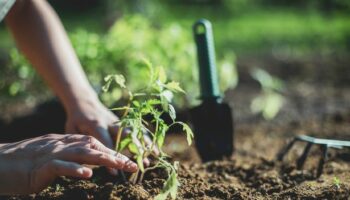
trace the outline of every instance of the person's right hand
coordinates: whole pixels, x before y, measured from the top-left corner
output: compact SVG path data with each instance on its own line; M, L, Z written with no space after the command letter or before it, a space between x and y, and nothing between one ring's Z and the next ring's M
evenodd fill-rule
M38 192L47 187L57 176L68 176L82 178L88 178L92 176L92 169L81 164L98 165L105 166L109 168L123 170L129 172L133 172L137 171L137 165L125 156L114 151L106 147L96 139L91 136L71 134L63 135L53 134L49 134L43 136L14 143L4 144L0 144L0 194L28 194Z

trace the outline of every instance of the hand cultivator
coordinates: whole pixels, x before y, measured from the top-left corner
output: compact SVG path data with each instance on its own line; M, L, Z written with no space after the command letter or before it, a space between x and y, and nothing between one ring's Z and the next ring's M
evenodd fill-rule
M327 158L327 152L329 147L333 148L337 148L340 149L344 147L350 147L350 141L335 140L327 139L323 139L302 135L298 135L300 136L295 136L293 140L284 148L278 153L277 158L278 161L282 161L284 156L287 154L294 144L298 141L302 142L306 142L307 144L301 156L296 160L297 169L301 170L303 166L310 150L312 146L313 145L317 145L320 147L321 151L321 157L318 164L317 173L317 177L319 177L322 173L324 164Z

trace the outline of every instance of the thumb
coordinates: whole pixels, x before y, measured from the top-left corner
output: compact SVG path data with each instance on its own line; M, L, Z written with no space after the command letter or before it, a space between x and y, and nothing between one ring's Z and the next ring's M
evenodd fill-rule
M42 191L41 190L48 186L51 182L53 182L56 177L61 176L68 176L80 178L88 178L92 176L92 170L79 164L73 162L69 162L61 160L54 159L46 163L40 167L36 169L35 168L31 174L30 181L30 193Z

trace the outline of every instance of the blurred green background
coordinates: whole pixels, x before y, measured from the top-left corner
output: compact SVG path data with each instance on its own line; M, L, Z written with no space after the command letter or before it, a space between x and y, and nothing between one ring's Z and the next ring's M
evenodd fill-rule
M90 80L96 89L100 91L104 76L113 73L123 73L133 89L144 85L148 70L140 63L143 58L147 58L155 65L163 65L170 78L180 82L187 92L186 98L176 99L177 107L186 107L196 104L199 95L197 66L191 26L197 19L205 18L211 21L213 25L221 90L224 92L235 87L239 84L248 84L254 79L263 80L249 75L249 70L253 67L260 67L265 69L287 81L308 81L317 81L320 77L338 85L347 85L349 79L346 75L349 71L348 62L340 66L332 61L348 57L350 48L350 1L346 0L190 0L131 0L127 1L117 0L50 0L51 4L56 10L69 34L74 47ZM3 110L10 104L28 106L33 105L52 96L35 72L15 48L3 22L0 28L0 105ZM115 90L108 94L100 94L106 104L111 105L122 96L121 91ZM325 69L323 74L315 76L320 69ZM328 68L335 69L335 73L327 73ZM290 68L289 63L297 65Z

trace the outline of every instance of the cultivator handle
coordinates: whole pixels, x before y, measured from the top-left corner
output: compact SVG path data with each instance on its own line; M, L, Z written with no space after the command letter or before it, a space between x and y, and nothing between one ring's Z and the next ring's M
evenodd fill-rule
M215 100L220 97L220 93L218 83L218 79L216 70L215 59L214 41L213 36L211 23L205 19L199 19L193 26L193 31L197 49L199 69L200 80L201 98L204 100L210 100L214 99Z

